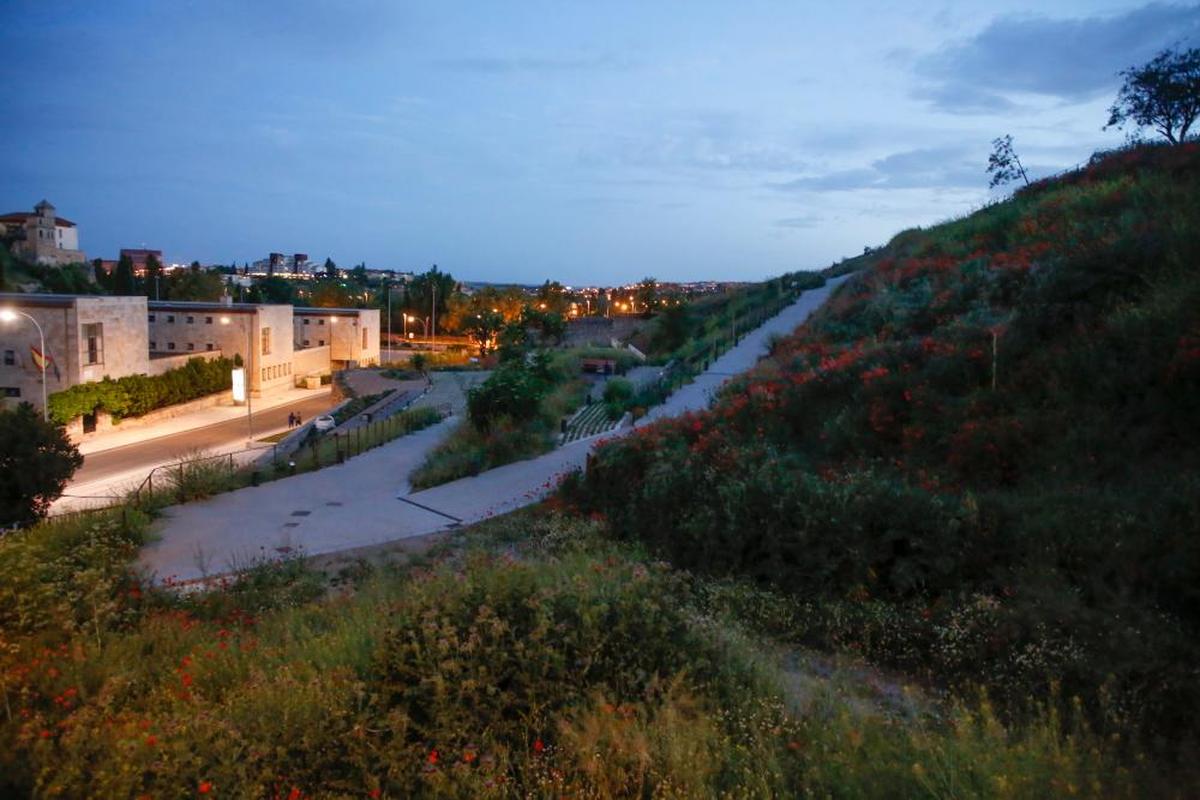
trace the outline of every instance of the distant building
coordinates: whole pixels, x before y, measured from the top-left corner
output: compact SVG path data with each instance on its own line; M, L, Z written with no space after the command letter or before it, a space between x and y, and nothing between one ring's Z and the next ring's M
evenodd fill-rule
M44 265L59 265L86 262L86 254L79 249L77 227L75 223L56 215L56 208L46 200L42 200L34 208L33 212L16 212L0 215L0 232L11 244L11 251L19 257Z
M161 267L163 263L162 250L146 249L134 249L122 248L119 254L121 258L127 257L131 260L135 274L141 274L145 272L147 263L152 255Z

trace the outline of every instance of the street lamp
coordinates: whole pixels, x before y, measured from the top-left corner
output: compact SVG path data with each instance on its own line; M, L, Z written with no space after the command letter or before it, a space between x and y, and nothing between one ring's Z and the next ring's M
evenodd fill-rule
M16 322L19 316L24 317L32 322L38 331L40 343L40 363L42 382L42 393L43 419L48 422L48 414L46 372L47 357L43 331L37 320L32 316L24 312L13 309L2 309L0 313L0 321L7 322Z
M253 326L252 320L247 323L247 354L245 370L246 371L245 394L247 409L248 441L248 446L253 444L252 404L250 383L253 373L251 368L254 347L253 336ZM228 325L232 322L230 316L223 316L219 319L222 325Z

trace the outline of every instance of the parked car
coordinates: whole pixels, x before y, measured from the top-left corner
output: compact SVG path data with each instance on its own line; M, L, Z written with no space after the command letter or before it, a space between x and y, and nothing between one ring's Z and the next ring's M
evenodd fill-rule
M314 422L314 426L317 431L324 432L332 429L337 426L335 419L330 415L324 415L316 418Z

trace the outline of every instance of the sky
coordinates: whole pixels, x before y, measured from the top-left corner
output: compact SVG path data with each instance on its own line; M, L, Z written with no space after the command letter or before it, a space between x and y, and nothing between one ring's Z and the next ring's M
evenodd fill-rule
M897 231L966 214L988 201L986 163L993 138L1008 133L1029 171L1042 176L1085 162L1093 151L1122 144L1123 132L1102 130L1124 68L1146 61L1163 47L1200 42L1200 4L1110 2L759 2L608 0L604 2L396 2L388 0L220 0L0 1L6 22L0 29L0 212L29 209L44 196L80 228L80 244L90 257L114 258L120 247L160 248L169 262L249 262L276 251L381 268L420 270L434 263L463 280L612 285L651 276L664 280L753 280L797 269L816 269L885 242Z

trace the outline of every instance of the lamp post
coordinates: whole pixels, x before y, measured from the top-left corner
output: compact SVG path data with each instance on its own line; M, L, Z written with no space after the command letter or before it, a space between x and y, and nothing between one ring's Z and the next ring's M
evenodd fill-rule
M391 305L391 284L385 280L384 284L387 292L387 336L388 340L387 355L387 363L390 365L392 361L392 333L391 328L392 324Z
M24 317L33 323L39 334L41 363L42 391L43 419L48 422L48 411L46 377L46 368L47 358L43 331L37 320L32 316L24 312L13 309L2 309L0 313L0 321L9 322L15 322L19 316Z
M245 387L245 394L247 409L248 443L248 448L253 442L252 406L250 381L252 376L252 362L254 345L253 338L253 317L247 324L247 347ZM222 325L228 325L232 322L229 316L222 316L220 320Z

